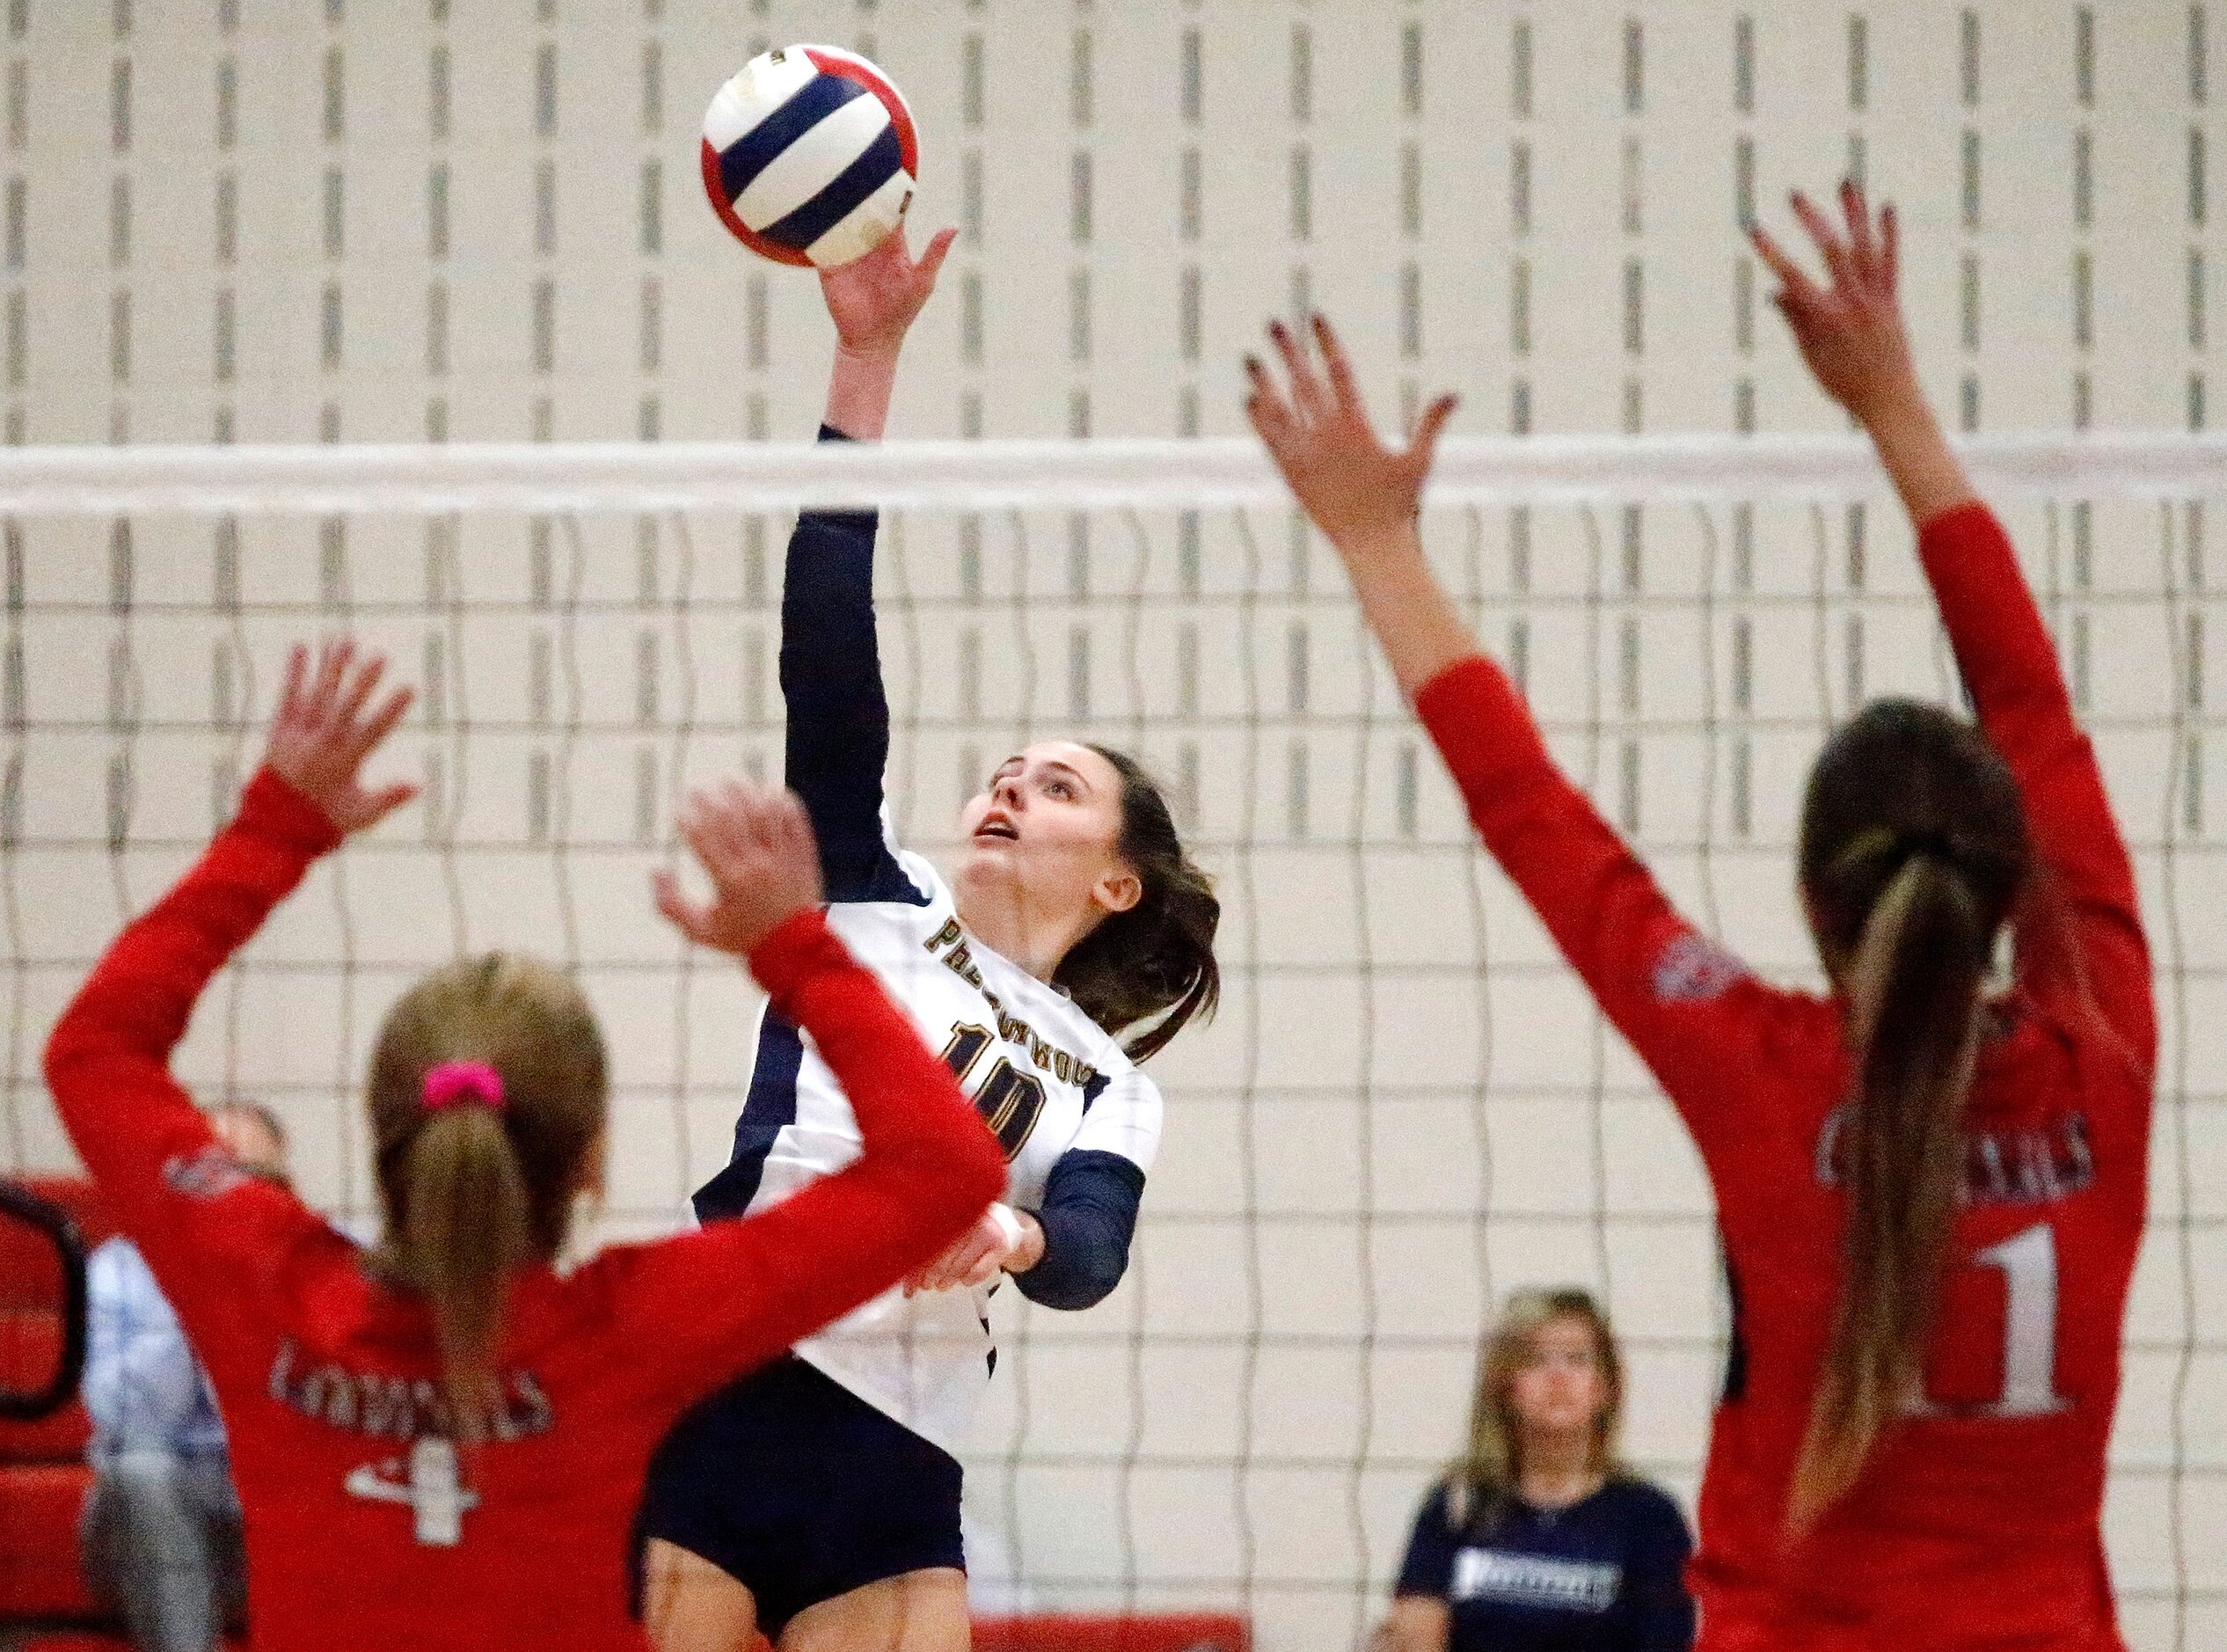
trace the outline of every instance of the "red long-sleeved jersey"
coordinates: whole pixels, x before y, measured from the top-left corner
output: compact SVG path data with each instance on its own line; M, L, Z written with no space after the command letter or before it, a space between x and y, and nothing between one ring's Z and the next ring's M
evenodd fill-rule
M678 1413L700 1396L887 1288L955 1239L1004 1187L1003 1156L949 1073L814 913L790 919L758 948L750 965L782 1012L809 1031L851 1098L865 1146L859 1160L767 1212L648 1244L610 1249L566 1277L537 1265L515 1276L498 1356L503 1408L491 1440L460 1451L449 1444L431 1319L422 1301L367 1275L360 1250L284 1189L244 1176L166 1069L204 983L337 838L323 815L267 770L248 789L241 813L176 888L123 932L55 1027L46 1055L47 1078L71 1138L176 1309L218 1393L244 1510L254 1643L264 1648L642 1649L646 1641L626 1615L626 1539L649 1454Z
M2125 1302L2143 1224L2156 1035L2150 972L2128 856L2110 813L2091 745L2077 726L2049 640L1998 523L1973 504L1924 524L1919 552L1981 724L2017 778L2040 863L2066 920L2061 932L2021 935L2014 983L1980 1055L1964 1128L1965 1184L1927 1364L1926 1406L1884 1437L1855 1489L1798 1546L1786 1544L1784 1513L1840 1290L1845 1204L1836 1145L1853 1074L1837 1003L1767 987L1677 915L1639 862L1552 761L1520 696L1499 669L1479 658L1449 667L1418 695L1418 709L1462 789L1480 835L1687 1122L1712 1182L1735 1298L1735 1346L1703 1482L1694 1582L1709 1652L2017 1647L2020 1652L2101 1652L2120 1648L2099 1527Z

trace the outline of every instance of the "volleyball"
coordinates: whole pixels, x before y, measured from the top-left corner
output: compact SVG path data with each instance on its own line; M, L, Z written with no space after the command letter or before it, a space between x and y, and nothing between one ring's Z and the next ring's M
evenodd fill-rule
M865 255L897 227L913 194L918 164L916 129L903 97L877 66L855 54L823 45L796 45L764 53L719 89L705 114L701 155L704 182L713 209L730 231L753 252L782 263L833 267Z

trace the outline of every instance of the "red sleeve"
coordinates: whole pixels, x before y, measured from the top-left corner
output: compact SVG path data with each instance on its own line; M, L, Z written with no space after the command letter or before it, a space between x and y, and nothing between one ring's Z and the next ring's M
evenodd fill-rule
M948 1247L1004 1190L1006 1173L1003 1153L947 1069L815 911L790 918L752 954L751 968L779 1012L810 1034L850 1102L863 1137L861 1158L758 1215L711 1223L702 1229L613 1256L617 1312L646 1339L667 1352L638 1371L675 1409L873 1297Z
M2156 1031L2150 961L2139 917L2131 859L2110 808L2092 746L2076 722L2056 654L2003 528L1987 506L1975 502L1946 511L1923 525L1918 552L1980 724L2011 769L2019 786L2037 855L2069 919L2072 952L2022 941L2019 961L2020 977L2042 986L2041 976L2069 967L2076 990L2085 992L2147 1072L2155 1066Z
M1661 1082L1707 1156L1722 1138L1718 1127L1744 1089L1726 1081L1758 1035L1767 991L1735 958L1680 917L1636 856L1552 761L1521 694L1495 663L1474 656L1446 669L1418 692L1415 707L1464 795L1480 837L1535 910L1607 1016Z
M169 1058L207 982L340 837L322 812L267 769L250 783L238 814L176 887L128 926L106 954L53 1029L45 1054L46 1076L61 1118L85 1166L175 1302L222 1259L230 1267L271 1266L281 1235L323 1224L288 1193L245 1175L168 1069Z

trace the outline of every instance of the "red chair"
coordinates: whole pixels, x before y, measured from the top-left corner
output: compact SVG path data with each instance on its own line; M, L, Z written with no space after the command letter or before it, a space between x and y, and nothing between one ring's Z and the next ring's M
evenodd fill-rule
M91 1479L83 1459L91 1424L77 1393L84 1337L84 1256L113 1231L94 1188L83 1180L35 1179L0 1183L0 1628L99 1623L106 1617L84 1584L77 1553L77 1523Z
M999 1618L976 1618L973 1626L974 1652L1252 1652L1249 1622L1237 1614L1203 1613L1159 1613L1132 1616L1045 1613Z

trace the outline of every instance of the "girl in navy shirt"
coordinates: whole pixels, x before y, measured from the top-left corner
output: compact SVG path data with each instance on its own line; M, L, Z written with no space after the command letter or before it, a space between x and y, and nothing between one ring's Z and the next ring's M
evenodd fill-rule
M1694 1610L1681 1577L1692 1545L1683 1517L1668 1495L1623 1469L1615 1456L1624 1396L1623 1365L1610 1325L1590 1296L1580 1290L1518 1292L1488 1341L1479 1371L1467 1450L1431 1491L1416 1521L1388 1618L1372 1641L1371 1652L1689 1652L1695 1633Z

